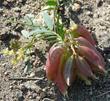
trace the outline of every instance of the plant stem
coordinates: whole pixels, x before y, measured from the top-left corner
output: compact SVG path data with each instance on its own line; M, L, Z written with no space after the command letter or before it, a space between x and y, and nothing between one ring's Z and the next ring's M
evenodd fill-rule
M71 50L72 48L73 55L77 56L77 55L73 46L72 44L71 46Z

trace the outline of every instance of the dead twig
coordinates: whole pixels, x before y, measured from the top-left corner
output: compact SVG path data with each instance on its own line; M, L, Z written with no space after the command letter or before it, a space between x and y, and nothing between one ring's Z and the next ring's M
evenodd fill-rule
M96 97L100 97L108 93L110 93L110 91L106 91L108 92L105 92L96 96Z
M13 77L8 79L11 80L43 80L45 78L33 78L21 77L14 77L16 78Z

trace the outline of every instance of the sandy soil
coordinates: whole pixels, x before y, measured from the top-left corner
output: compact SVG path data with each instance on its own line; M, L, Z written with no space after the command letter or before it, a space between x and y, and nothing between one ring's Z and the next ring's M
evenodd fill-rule
M32 63L37 59L37 63L38 63L35 68L34 68L29 72L25 72L26 70L24 67L24 62L20 64L19 65L17 69L12 69L12 65L10 63L10 57L4 57L0 55L0 101L63 101L62 98L57 89L53 84L48 82L44 72L45 56L46 52L42 54L42 51L37 51L37 54L32 56L32 60L29 62ZM109 72L110 62L110 1L108 0L78 0L76 1L80 1L80 10L74 9L74 4L70 3L64 5L66 14L65 18L71 22L73 21L77 23L84 24L93 35L96 39L97 43L97 47L104 57L106 62L106 68ZM17 35L22 34L20 33L23 28L22 24L20 22L24 15L30 13L37 15L43 5L43 1L41 0L1 0L0 3L0 50L5 48L8 47L10 40L14 38L17 39ZM108 76L100 77L98 81L93 81L92 85L90 86L85 85L84 83L78 80L70 87L68 91L69 95L69 100L67 101L110 101L110 76L108 72ZM13 77L26 77L39 78L35 80L10 80L8 79Z

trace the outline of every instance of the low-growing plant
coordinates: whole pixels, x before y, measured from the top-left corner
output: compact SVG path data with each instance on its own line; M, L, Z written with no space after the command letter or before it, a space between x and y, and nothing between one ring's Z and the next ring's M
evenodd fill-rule
M55 0L48 0L46 3L47 5L36 18L35 16L31 14L27 14L24 18L24 22L27 27L28 25L28 30L22 30L22 35L29 41L24 42L20 41L21 42L14 43L17 41L12 42L11 46L13 50L5 50L1 51L5 54L9 54L7 55L14 54L15 56L13 64L20 60L25 58L29 52L31 52L37 40L41 39L45 40L50 43L51 43L51 47L48 54L45 67L46 74L48 79L54 82L62 93L63 95L67 94L67 89L76 79L78 77L85 81L86 84L91 84L91 79L97 79L96 75L97 73L102 74L106 73L104 60L100 53L99 53L95 47L96 45L95 41L92 36L92 35L83 25L79 25L75 24L71 26L68 29L64 27L63 22L62 24L61 18L58 12L58 10L59 6L57 1Z

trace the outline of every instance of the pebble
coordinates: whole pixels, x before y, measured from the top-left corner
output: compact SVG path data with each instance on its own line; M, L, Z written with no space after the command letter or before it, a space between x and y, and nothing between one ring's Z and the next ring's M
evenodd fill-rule
M74 3L72 7L72 10L77 12L81 9L81 5L77 3Z
M110 17L106 17L105 21L106 19L106 21L110 21Z
M4 63L3 62L2 67L4 67L8 64L6 63Z
M35 67L39 64L39 60L38 59L34 59L33 64L34 68Z
M15 0L5 0L8 2L13 2Z
M32 55L31 60L31 62L34 62L36 58L35 55Z
M106 26L101 26L100 29L102 30L106 30Z
M24 101L24 97L22 92L18 92L17 95L18 101Z
M41 90L44 92L46 92L47 88L48 87L44 88Z
M32 96L33 99L36 99L37 95L36 93L33 93Z
M19 0L20 4L21 3L25 0Z
M13 86L8 87L12 90L13 88Z
M93 13L89 11L87 11L86 14L87 15L91 17L93 17Z
M35 84L35 83L31 81L28 81L24 84L25 86L28 90L36 90L34 91L38 92L42 89L40 87Z
M4 74L5 76L9 75L9 72L7 70Z
M53 101L53 100L48 98L44 98L43 101Z
M36 99L36 101L40 101L41 97L39 96L37 96Z
M0 8L0 13L3 13L3 10L4 9Z
M106 59L108 60L109 63L110 61L110 59Z
M17 81L13 81L11 84L17 85Z
M46 94L48 93L42 92L40 94L41 99L42 98L46 97Z
M95 18L99 18L99 15L95 13L93 16Z
M103 6L102 5L104 0L96 0L96 3L97 7Z
M29 95L29 99L33 99L33 96L31 95Z
M110 95L109 94L105 95L108 97L106 98L110 98Z
M33 72L28 76L31 77L35 77L35 72Z
M93 95L93 92L91 88L89 94L92 95Z
M16 12L20 12L21 10L21 8L17 7L16 7L12 9Z
M19 87L20 90L24 92L28 91L27 90L27 89L24 84L20 84Z

